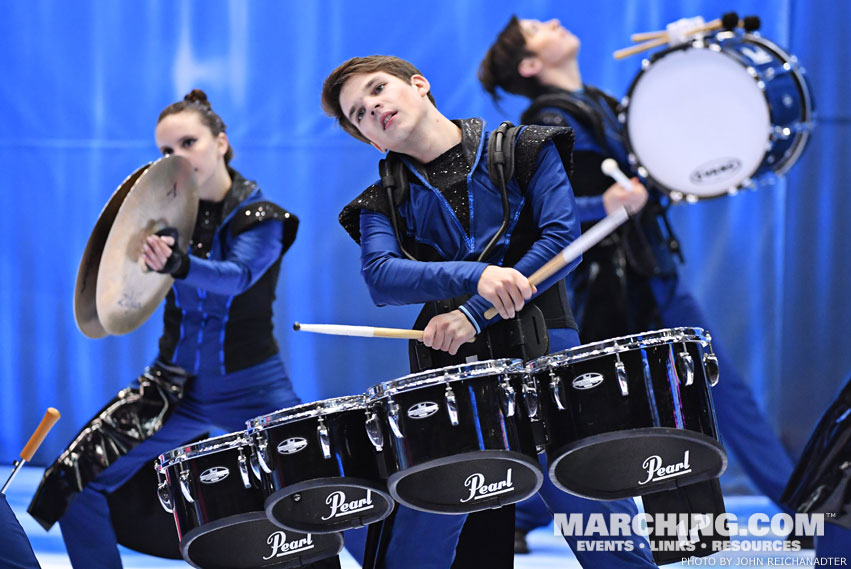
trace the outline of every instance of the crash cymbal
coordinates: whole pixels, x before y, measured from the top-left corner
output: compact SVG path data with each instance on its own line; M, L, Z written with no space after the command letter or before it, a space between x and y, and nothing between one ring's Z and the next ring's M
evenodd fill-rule
M186 252L194 227L198 207L197 184L190 163L179 156L169 156L154 162L137 180L123 201L112 225L104 247L97 276L96 295L96 307L98 319L106 332L118 335L127 333L137 328L153 313L172 285L173 279L170 275L157 273L146 268L141 256L145 237L167 227L178 228L180 249Z
M89 238L79 266L75 285L74 300L74 313L76 322L81 332L89 338L99 338L109 335L98 319L96 307L96 287L98 271L104 246L115 218L126 196L143 172L150 167L150 163L141 167L131 174L119 185L106 204L100 214Z

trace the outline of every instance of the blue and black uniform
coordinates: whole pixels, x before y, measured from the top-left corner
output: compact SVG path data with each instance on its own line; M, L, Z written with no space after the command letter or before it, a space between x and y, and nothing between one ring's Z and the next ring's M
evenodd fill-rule
M580 231L573 191L562 161L569 161L571 130L562 128L524 127L517 136L515 151L515 175L508 181L509 227L485 259L478 259L504 220L501 193L487 173L487 133L480 118L458 121L463 141L430 164L420 164L408 156L398 155L408 169L409 191L397 204L391 204L380 183L372 186L347 206L340 215L341 224L361 246L362 273L374 301L379 305L415 304L469 296L459 307L479 333L499 320L485 320L483 314L490 304L477 294L478 280L487 265L512 266L527 277L579 236ZM383 566L387 568L450 567L466 516L426 513L399 506ZM551 351L557 351L578 345L579 340L569 305L558 291L565 276L578 265L578 259L537 287L539 292L531 304L539 303L547 323ZM557 489L546 476L540 493L552 512L565 513L634 515L637 511L633 500L598 502L577 497ZM637 537L632 551L589 552L573 549L584 567L654 567L647 546L641 548ZM363 530L346 533L346 545L355 556L363 557ZM397 239L389 208L395 208L402 243ZM572 547L579 538L569 536L568 542ZM419 260L406 258L403 249Z
M121 564L113 521L117 512L110 512L110 496L141 471L147 472L156 456L204 436L213 426L231 432L244 430L247 419L299 404L273 336L272 307L282 257L296 237L298 218L266 199L258 186L231 169L232 186L222 203L201 201L188 258L167 296L158 358L135 383L120 393L78 436L48 471L28 511L47 529L58 519L73 566L81 568L120 568ZM148 409L138 403L153 390L167 405L156 407L154 417L143 420L117 420L114 410L126 403L130 418L143 416ZM141 499L156 502L154 487ZM135 543L135 549L157 554L156 543L147 551ZM111 421L102 420L111 411ZM172 395L182 391L179 401Z

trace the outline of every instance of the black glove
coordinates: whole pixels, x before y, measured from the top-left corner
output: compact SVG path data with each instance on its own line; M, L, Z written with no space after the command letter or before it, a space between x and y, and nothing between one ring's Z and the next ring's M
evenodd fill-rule
M187 275L189 267L189 255L178 248L178 240L179 234L177 228L171 227L167 227L156 232L155 235L163 237L168 236L174 238L174 243L171 248L171 254L162 269L155 271L159 273L172 275L175 279L182 279ZM146 265L151 270L155 270L148 265Z

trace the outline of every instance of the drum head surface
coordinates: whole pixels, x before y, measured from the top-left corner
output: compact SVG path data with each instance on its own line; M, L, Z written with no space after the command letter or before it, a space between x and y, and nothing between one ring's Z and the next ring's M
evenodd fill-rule
M247 421L247 426L251 429L261 429L321 415L361 409L365 409L366 404L364 395L352 395L313 402L282 409L269 414L257 417Z
M104 246L118 211L130 190L142 174L149 168L151 164L146 164L138 169L125 179L114 192L101 212L89 238L80 263L76 279L74 298L74 313L76 322L81 332L89 338L100 338L108 335L98 318L96 307L96 288L98 273Z
M697 432L681 429L654 427L611 432L581 439L561 449L548 449L550 478L557 487L573 494L592 499L612 500L667 490L720 476L727 467L727 457L724 448L716 439Z
M544 480L538 461L520 452L497 450L485 450L462 453L426 462L395 473L388 478L388 485L391 495L399 502L414 509L434 513L461 514L499 507L521 501L536 493Z
M688 48L671 51L655 61L637 77L632 87L628 105L627 128L630 146L639 164L647 170L651 178L665 189L702 198L723 195L745 183L758 169L770 145L771 117L764 91L743 65L725 53L706 48Z
M174 449L160 455L158 462L163 469L181 461L188 460L218 452L228 450L232 448L247 447L249 444L244 431L240 431L206 439Z
M343 535L336 533L319 535L283 530L270 522L262 511L234 516L203 525L186 534L181 544L181 555L191 566L201 569L286 569L300 567L338 554L343 548Z
M694 328L681 327L645 332L581 345L539 358L529 363L528 368L534 372L545 370L558 365L571 363L636 349L640 349L680 342L696 342L706 345L710 343L711 337L701 328Z
M130 190L120 207L107 237L97 275L96 296L97 314L105 331L111 334L125 334L137 328L153 313L172 285L173 279L170 275L157 273L146 269L140 257L145 237L167 227L176 227L179 233L179 247L186 252L194 227L198 207L197 184L189 161L177 156L167 156L153 163L141 175Z
M265 506L267 515L272 522L286 529L306 532L327 533L360 527L379 521L389 515L393 510L395 504L384 483L348 477L330 477L313 479L288 486L266 498Z
M371 398L378 398L396 392L407 391L446 382L466 379L476 377L497 375L521 369L522 361L518 359L495 359L445 367L411 374L394 380L378 384L368 389L367 396Z

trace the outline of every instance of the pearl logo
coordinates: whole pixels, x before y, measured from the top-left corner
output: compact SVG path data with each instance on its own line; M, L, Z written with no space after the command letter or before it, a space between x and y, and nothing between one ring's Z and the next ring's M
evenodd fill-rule
M315 544L313 542L311 534L307 534L301 538L287 541L286 533L282 531L276 531L269 536L266 543L271 546L272 550L271 555L262 558L268 560L274 557L280 557L308 550L314 548Z
M467 488L470 495L465 498L460 499L460 502L465 503L473 500L477 500L489 498L493 496L511 492L515 490L512 479L512 469L508 468L505 479L497 482L490 483L486 483L484 475L480 473L476 473L472 474L465 480L464 484Z
M421 419L426 418L434 414L439 410L439 406L433 402L428 401L424 402L420 402L410 407L407 411L408 418L416 419Z
M277 447L277 452L280 454L294 454L304 449L308 444L307 440L301 437L292 437L281 442Z
M675 464L664 466L661 457L654 455L646 458L641 467L648 472L647 478L643 481L638 481L639 485L644 485L648 483L667 479L684 475L692 472L689 462L689 451L685 450L683 461Z
M200 478L201 482L207 484L213 484L224 480L229 474L229 469L225 467L217 466L208 469L201 473Z
M604 377L598 373L585 373L573 379L572 385L575 389L582 390L588 390L597 386L604 381Z
M324 521L334 518L353 514L372 509L374 506L371 495L371 491L367 489L365 498L348 501L344 491L335 491L328 495L325 501L330 508L330 514L321 518Z

